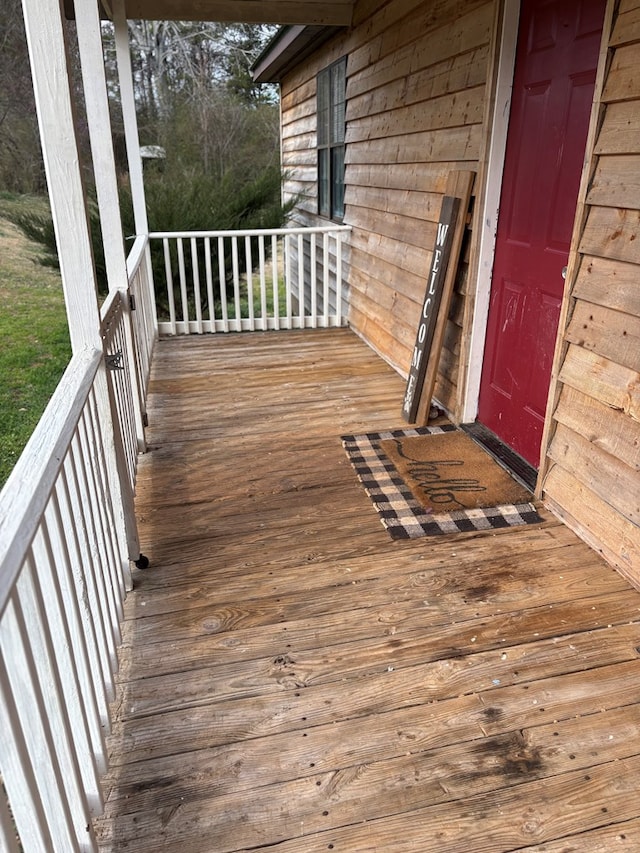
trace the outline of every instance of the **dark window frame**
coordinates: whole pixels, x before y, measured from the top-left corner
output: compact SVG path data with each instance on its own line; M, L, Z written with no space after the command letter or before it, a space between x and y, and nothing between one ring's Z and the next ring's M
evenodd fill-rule
M317 139L318 215L333 221L342 222L344 218L344 183L346 84L346 57L343 57L320 71L317 76Z

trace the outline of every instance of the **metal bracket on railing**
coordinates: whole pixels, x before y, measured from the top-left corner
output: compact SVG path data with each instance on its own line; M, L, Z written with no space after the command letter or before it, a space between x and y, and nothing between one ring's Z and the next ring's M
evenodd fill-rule
M105 354L105 363L108 370L124 370L124 366L122 360L123 355L122 351L118 351L112 354Z

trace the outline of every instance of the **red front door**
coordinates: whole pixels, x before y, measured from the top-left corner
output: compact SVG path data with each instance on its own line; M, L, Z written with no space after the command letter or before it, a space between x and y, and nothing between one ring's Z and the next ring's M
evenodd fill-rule
M591 107L606 0L522 0L521 13L506 154L479 405L479 420L532 465L537 468L563 287L563 269L567 262Z

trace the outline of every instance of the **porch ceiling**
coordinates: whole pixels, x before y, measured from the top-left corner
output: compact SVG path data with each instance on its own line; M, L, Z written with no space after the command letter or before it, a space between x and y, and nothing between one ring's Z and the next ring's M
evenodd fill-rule
M350 26L354 0L125 0L126 18L134 20L144 19L153 20L186 20L228 22L317 25L325 26ZM68 17L73 17L73 0L64 0ZM102 0L101 4L107 18L111 17L109 13L110 0Z

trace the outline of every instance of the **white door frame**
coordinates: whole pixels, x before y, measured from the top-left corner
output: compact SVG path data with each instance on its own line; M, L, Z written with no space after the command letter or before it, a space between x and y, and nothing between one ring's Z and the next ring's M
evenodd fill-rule
M500 199L506 151L507 135L511 103L520 11L520 0L505 0L499 49L498 70L486 176L486 190L483 209L480 219L479 256L474 313L472 323L465 397L462 412L462 423L471 423L475 421L478 413L480 386L486 336Z

